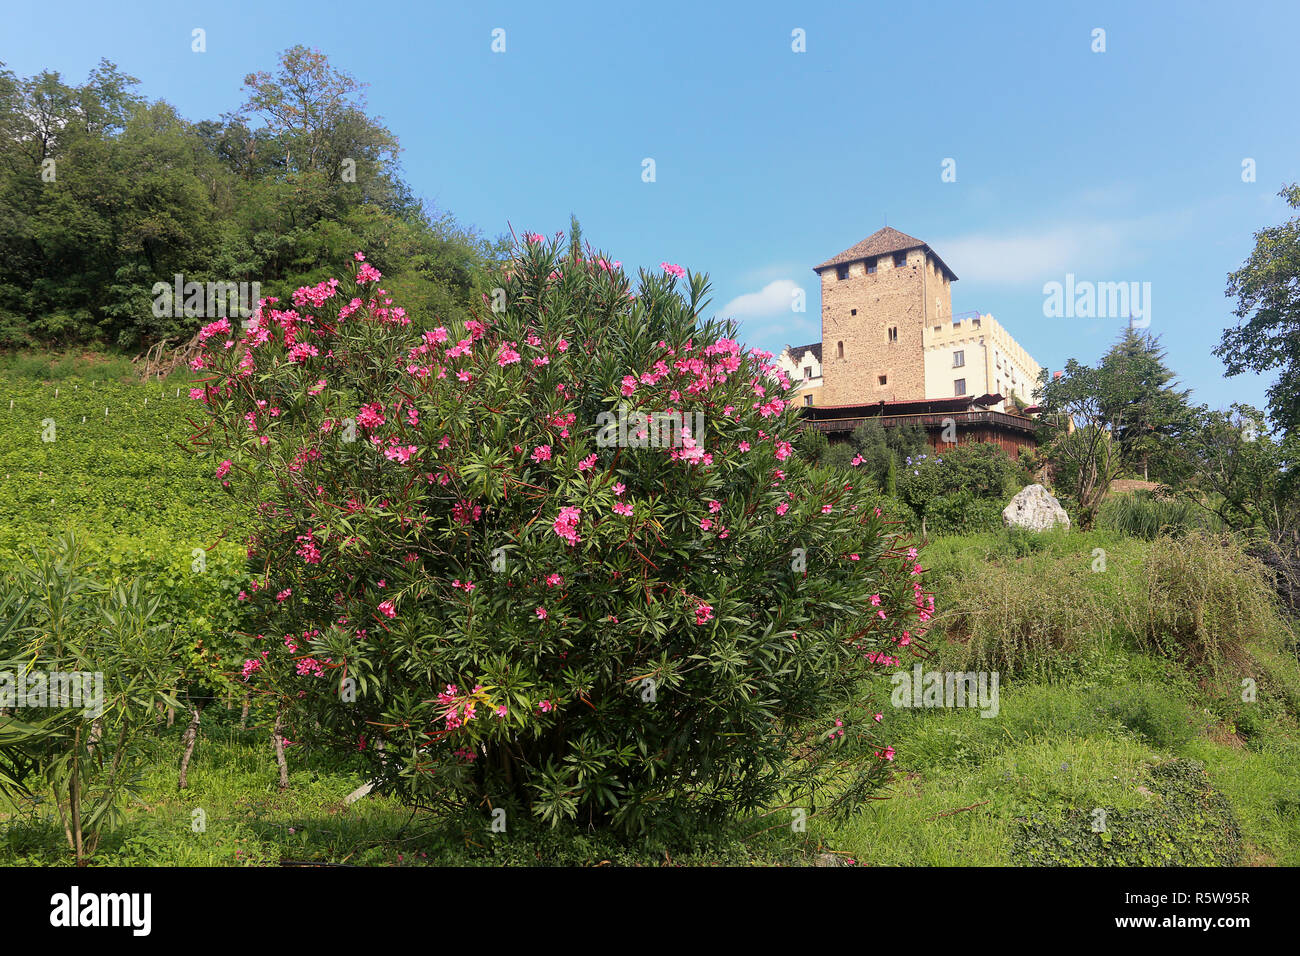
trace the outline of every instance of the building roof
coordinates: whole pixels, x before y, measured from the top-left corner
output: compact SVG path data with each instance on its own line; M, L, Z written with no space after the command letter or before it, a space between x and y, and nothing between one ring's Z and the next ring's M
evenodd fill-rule
M811 351L819 364L822 360L822 342L817 342L806 345L796 346L786 346L793 360L798 362L805 353Z
M811 406L801 409L805 417L816 419L851 417L857 414L889 415L916 412L963 411L989 408L1004 398L999 394L986 394L981 396L967 395L948 398L936 398L865 402L852 404Z
M815 267L814 271L819 273L824 269L893 253L907 251L918 248L926 251L936 259L952 281L956 281L958 277L926 243L890 227L886 226L830 259Z

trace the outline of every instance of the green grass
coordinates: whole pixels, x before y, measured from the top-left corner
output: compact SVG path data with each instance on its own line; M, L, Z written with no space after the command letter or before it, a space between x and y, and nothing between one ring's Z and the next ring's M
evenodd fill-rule
M97 538L150 536L159 532L183 535L186 543L207 547L231 520L231 504L211 477L212 465L195 457L186 447L193 430L187 419L197 417L195 405L181 383L142 384L70 378L47 382L11 374L0 376L0 553L22 550L27 541L41 541L71 527Z
M1176 759L1197 761L1205 767L1209 785L1226 799L1228 817L1245 838L1245 861L1295 865L1300 862L1300 755L1294 717L1280 717L1246 744L1231 735L1210 711L1207 700L1187 699L1193 689L1143 681L1161 662L1138 657L1113 684L1028 683L1002 689L998 719L981 718L976 710L937 709L887 711L885 726L894 742L898 775L887 800L872 801L860 815L844 822L814 818L809 836L868 865L1009 865L1026 862L1015 855L1030 820L1092 819L1093 810L1103 809L1114 830L1126 817L1164 806L1153 770ZM1173 824L1141 828L1153 837ZM1042 862L1070 862L1067 857Z
M182 722L162 731L153 745L153 760L128 808L126 823L106 838L92 864L99 866L159 865L164 866L355 865L367 866L496 865L655 865L766 864L795 861L792 848L745 844L738 836L712 836L693 845L665 847L650 843L628 845L568 828L554 832L507 819L504 833L491 833L487 815L452 818L426 812L414 813L386 796L371 794L349 805L343 799L365 781L354 765L292 747L287 750L291 770L289 790L280 791L267 725L239 728L237 711L216 703L205 714L209 723L190 763L187 790L177 790L177 770L182 750ZM0 865L33 866L66 864L68 857L63 834L40 804L11 805L0 802Z

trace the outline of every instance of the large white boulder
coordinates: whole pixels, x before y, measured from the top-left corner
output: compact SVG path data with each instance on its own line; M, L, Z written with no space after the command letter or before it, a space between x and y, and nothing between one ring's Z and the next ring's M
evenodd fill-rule
M1047 530L1058 525L1068 529L1071 523L1068 515L1057 499L1049 493L1042 484L1031 484L1020 491L1003 511L1003 523L1009 527L1022 527L1037 532Z

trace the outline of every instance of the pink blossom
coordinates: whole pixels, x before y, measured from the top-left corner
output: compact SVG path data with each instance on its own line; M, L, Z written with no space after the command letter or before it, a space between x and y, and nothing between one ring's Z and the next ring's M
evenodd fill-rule
M356 420L358 424L364 427L372 429L384 424L386 420L382 412L382 406L377 402L363 406L358 413Z
M561 510L553 525L553 529L556 534L567 541L571 545L576 545L580 540L577 530L579 525L580 515L580 509L569 506Z

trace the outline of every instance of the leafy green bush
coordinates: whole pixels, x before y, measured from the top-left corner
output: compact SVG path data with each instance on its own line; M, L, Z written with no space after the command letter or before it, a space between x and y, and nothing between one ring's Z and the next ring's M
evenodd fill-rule
M905 459L897 481L898 495L911 509L924 529L929 533L931 518L938 522L936 533L967 533L993 529L1000 525L1000 513L1016 486L1018 467L999 446L989 443L971 443ZM997 505L998 520L992 520L993 509L986 502Z
M265 305L260 321L228 348L228 322L204 329L205 403L216 445L209 465L234 496L256 503L256 521L249 543L257 633L243 675L284 707L297 739L365 754L379 783L416 805L456 805L634 831L693 826L763 806L794 789L833 783L836 798L848 804L880 783L891 755L870 716L853 710L858 682L916 638L930 614L915 559L865 493L836 473L811 469L791 448L798 413L784 398L791 386L763 353L743 354L733 325L702 321L706 280L666 264L665 275L641 274L636 292L617 265L531 237L503 275L494 311L455 327L433 326L390 305L370 264L359 264L354 280L298 290L290 310ZM651 440L645 414L684 414L690 429L664 445Z
M830 443L825 433L816 428L804 427L799 432L795 444L797 450L801 457L812 464L820 464L830 448Z
M995 532L1002 527L1002 514L1003 504L1000 499L980 498L973 492L967 489L961 489L954 493L938 497L930 502L926 510L928 534L944 535L969 534L984 532Z
M90 577L76 538L67 537L48 550L36 550L31 561L18 567L11 591L0 604L8 614L0 626L0 679L7 695L3 707L15 707L22 717L0 716L0 791L11 798L29 793L37 781L50 790L71 851L79 865L95 853L102 831L120 819L122 797L131 790L142 762L144 738L152 731L157 705L177 706L170 694L181 678L181 645L176 631L159 618L157 597L150 598L138 577L128 585L109 586Z
M843 470L851 469L851 462L855 456L855 452L851 445L844 443L837 443L829 447L820 462L827 467Z
M849 445L854 449L859 460L858 467L875 482L877 488L888 495L896 494L896 477L904 461L920 457L930 449L926 431L921 426L912 424L885 428L877 421L869 419L860 424L851 435Z
M963 582L951 595L952 606L941 611L946 635L961 646L959 661L964 669L999 671L1004 677L1024 673L1045 679L1076 668L1086 658L1085 650L1107 634L1108 607L1088 585L1089 568L1086 563L1048 560L1025 566L1014 563L985 565L976 576Z

